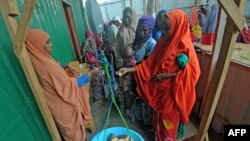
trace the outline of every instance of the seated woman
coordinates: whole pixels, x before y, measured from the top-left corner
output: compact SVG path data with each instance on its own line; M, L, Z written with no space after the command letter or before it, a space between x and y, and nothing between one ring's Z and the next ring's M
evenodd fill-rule
M37 29L32 29L27 32L25 43L30 58L43 90L43 93L59 131L64 140L69 141L79 141L85 140L85 131L84 122L92 118L90 109L88 92L82 86L89 82L90 76L95 75L99 72L96 70L90 71L89 73L76 78L74 77L69 77L65 71L58 62L55 61L51 56L52 50L52 46L49 35L45 32L41 30Z

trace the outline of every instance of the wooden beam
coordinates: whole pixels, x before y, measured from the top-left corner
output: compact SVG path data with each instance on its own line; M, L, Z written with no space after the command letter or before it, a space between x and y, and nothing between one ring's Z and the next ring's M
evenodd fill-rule
M28 29L30 20L32 16L32 13L35 7L36 1L37 0L25 0L25 1L22 12L20 20L17 31L15 38L14 36L13 47L15 52L18 58L19 56L20 50L23 50L21 49L26 47L23 45L26 35L26 33Z
M160 9L160 1L159 0L155 0L155 16L157 16L158 12Z
M16 19L11 16L18 16L19 14L18 9L16 5L16 1L10 0L3 0L1 1L0 2L0 10L2 14L2 16L4 20L7 27L7 29L14 29L9 31L10 37L13 42L15 34L14 30L15 31L17 31L18 24L17 26L16 22Z
M134 8L133 0L130 0L130 7Z
M235 45L236 39L238 35L238 32L234 23L231 18L227 18L227 21L223 37L221 49L219 55L218 62L216 65L216 69L209 85L207 96L207 101L205 105L205 110L202 116L201 121L197 135L195 137L195 141L202 141L205 139L207 132L212 120L219 98L219 97L221 93L222 87L224 83L227 72L231 58L233 49ZM242 6L241 0L238 0L237 3L238 5L241 10Z
M25 74L32 91L37 103L40 110L47 126L53 140L56 141L61 141L61 138L59 134L56 126L46 101L44 97L43 92L31 62L29 58L29 56L24 44L25 34L27 30L32 13L35 6L35 0L26 0L25 3L22 16L20 21L19 28L17 22L15 18L16 14L13 14L13 10L18 8L17 7L16 3L13 3L13 0L9 0L5 1L5 0L0 2L2 15L6 25L11 37L12 41L16 41L19 43L13 43L16 47L17 48L22 48L18 53L18 57ZM11 10L10 11L10 7L15 8ZM20 33L23 32L25 33Z
M18 16L19 14L19 12L16 5L16 0L5 0L5 2L1 2L0 7L0 9L4 9L5 8L8 12L7 11L8 15L13 16Z
M223 38L223 34L224 32L227 19L227 16L223 9L219 8L221 9L220 12L218 27L218 31L217 32L215 45L212 51L212 58L210 63L209 72L208 76L208 80L205 87L205 91L203 92L207 93L208 89L208 85L210 82L214 73L217 62L218 61L219 53L220 52ZM201 109L200 111L200 115L202 115L204 111L204 108L207 97L207 95L204 95L202 99Z
M156 0L148 0L147 7L147 15L149 15L153 16L154 9L155 5L154 7L155 1Z
M243 15L243 12L239 10L238 6L236 4L233 0L218 0L218 1L227 14L232 20L234 22L231 24L235 24L235 25L240 33L240 30L241 32L245 24L246 20Z

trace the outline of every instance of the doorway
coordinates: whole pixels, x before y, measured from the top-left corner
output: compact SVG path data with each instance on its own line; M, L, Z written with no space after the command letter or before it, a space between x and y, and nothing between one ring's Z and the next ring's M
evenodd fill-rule
M72 43L76 58L79 62L81 62L80 45L78 37L76 33L75 23L74 21L71 5L63 1L62 2L64 11L68 27L70 34L70 36Z

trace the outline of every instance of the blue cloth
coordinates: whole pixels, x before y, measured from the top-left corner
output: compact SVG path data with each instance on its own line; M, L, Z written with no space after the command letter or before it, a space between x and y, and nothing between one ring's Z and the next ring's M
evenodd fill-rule
M178 55L176 59L178 67L181 69L185 68L186 64L187 66L188 60L189 60L187 55L183 53L182 53Z
M140 45L140 44L145 42L146 41L150 38L152 37L152 31L155 25L155 19L151 16L143 16L139 19L138 23L136 31L135 40L133 44L133 46ZM143 26L147 28L149 28L149 30L150 30L148 35L143 39L141 39L139 34L141 34L138 31L139 28L138 27L140 27Z
M156 22L152 32L152 36L157 42L158 40L161 36L161 31L159 27L158 28L157 20ZM165 9L161 9L158 13L156 17L161 13L167 13L171 10Z
M205 33L213 33L215 32L217 23L218 15L219 11L218 13L219 8L218 4L213 4L215 5L212 5L207 18L206 17L206 21L202 27L202 32Z
M181 122L180 122L178 127L177 138L178 139L182 139L184 136L185 125Z
M145 59L145 57L151 54L155 46L156 42L152 37L151 38L150 37L142 47L138 48L138 50L135 50L134 56L136 61L136 62L140 62Z
M76 78L78 86L79 87L84 86L82 85L86 85L85 84L90 82L90 78L89 74L85 74L83 75L79 76L81 77Z
M60 65L63 69L65 66L66 65L60 64Z

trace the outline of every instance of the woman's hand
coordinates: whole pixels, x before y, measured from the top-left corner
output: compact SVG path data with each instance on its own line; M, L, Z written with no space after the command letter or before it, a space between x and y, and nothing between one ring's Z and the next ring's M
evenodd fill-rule
M89 72L90 77L91 76L92 77L93 76L97 76L99 73L100 72L99 69L96 68L92 70Z
M67 64L62 67L66 70L69 70L71 73L79 75L79 71L78 73L77 70L76 70L69 65Z
M121 76L122 76L129 72L129 68L122 68L118 70L120 71L119 72L118 75Z
M123 68L119 69L119 71L118 75L121 76L122 76L129 72L135 72L136 71L134 67L129 67L131 68Z

